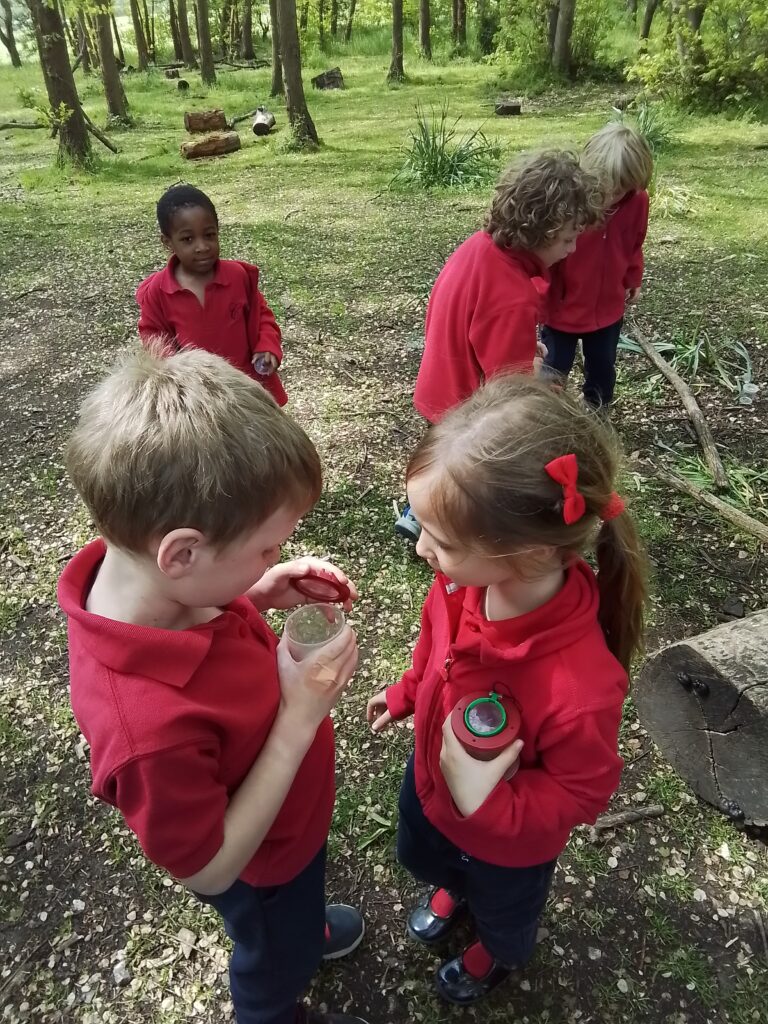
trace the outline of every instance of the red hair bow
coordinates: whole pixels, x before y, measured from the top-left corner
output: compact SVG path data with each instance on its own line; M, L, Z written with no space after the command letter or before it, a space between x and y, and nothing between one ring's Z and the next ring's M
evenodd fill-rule
M564 498L563 505L563 518L566 524L570 525L578 521L584 514L586 510L586 504L583 495L579 492L577 487L578 467L577 457L572 452L552 460L544 466L545 471L554 481L562 486Z

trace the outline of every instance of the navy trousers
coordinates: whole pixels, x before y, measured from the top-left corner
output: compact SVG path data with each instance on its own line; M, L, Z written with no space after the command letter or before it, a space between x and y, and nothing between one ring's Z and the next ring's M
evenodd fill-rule
M413 761L412 757L408 763L400 792L397 855L399 862L417 878L433 886L447 889L456 897L465 898L475 922L478 937L492 957L509 967L520 967L533 957L539 920L548 896L556 860L525 868L501 867L469 856L448 840L425 816L415 789Z
M541 339L548 350L543 366L553 374L567 376L573 366L578 342L581 338L584 361L585 377L583 392L585 400L592 405L598 407L609 404L613 399L616 377L615 369L617 348L624 319L593 332L579 334L559 331L547 326L541 328Z
M226 892L213 896L198 895L199 899L215 907L224 920L225 928L234 945L230 963L230 983L237 1024L295 1024L298 1000L309 984L322 959L325 939L325 867L326 851L324 846L310 864L292 881L275 887L255 887L238 880Z

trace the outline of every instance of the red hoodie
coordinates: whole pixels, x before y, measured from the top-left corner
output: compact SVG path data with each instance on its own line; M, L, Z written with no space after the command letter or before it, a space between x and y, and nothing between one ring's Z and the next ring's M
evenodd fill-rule
M623 763L617 751L622 705L628 686L626 673L607 648L598 620L598 593L594 574L586 563L579 562L567 571L565 585L551 601L524 616L490 623L483 614L484 588L459 588L451 593L452 584L440 574L427 597L412 666L386 693L388 710L397 720L415 714L415 776L417 792L427 819L454 844L470 855L493 864L514 867L532 866L558 857L575 825L594 822L618 786ZM521 711L523 747L519 770L511 780L500 782L477 811L465 819L457 810L439 766L443 723L459 699L468 692L492 690L512 696Z
M627 194L608 215L606 222L597 229L583 232L578 238L575 252L552 267L546 324L556 330L571 333L588 333L616 323L625 315L626 290L641 286L643 274L643 245L648 225L649 199L646 190Z
M477 231L455 250L443 267L432 289L426 314L425 345L414 394L414 404L418 412L431 422L435 422L448 410L473 394L487 378L504 369L531 369L536 352L537 324L542 320L543 308L542 301L548 286L549 272L531 251L499 248L486 231Z

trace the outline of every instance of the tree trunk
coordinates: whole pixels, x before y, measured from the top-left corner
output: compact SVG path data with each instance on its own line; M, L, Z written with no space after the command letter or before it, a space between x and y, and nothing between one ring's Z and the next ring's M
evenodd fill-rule
M333 38L337 38L338 34L338 0L331 0L330 7L330 32Z
M208 0L196 0L198 39L198 46L200 57L201 78L204 85L210 86L216 84L216 75L213 57L209 21L209 7Z
M325 26L324 22L325 16L325 7L324 0L318 0L318 22L319 44L321 51L325 49Z
M125 122L129 122L128 104L115 58L112 35L110 15L105 8L101 8L100 12L96 14L101 72L109 117Z
M191 40L188 19L187 0L177 0L177 17L179 34L182 52L182 59L186 67L191 68L197 68L197 62Z
M175 61L183 61L183 54L179 32L178 19L174 0L169 0L169 18Z
M387 78L387 82L402 82L405 77L403 63L403 0L392 0L392 51L391 62Z
M143 0L144 29L148 52L150 60L154 63L156 60L156 55L154 37L154 18L151 19L147 4L147 0Z
M637 14L638 6L638 0L627 0L627 9L632 18L635 23Z
M686 16L689 23L694 32L699 33L706 8L706 0L686 7Z
M76 49L76 40L65 14L61 0L53 0L53 1L59 12L59 14L65 33L69 50L70 50L74 53Z
M225 55L227 51L227 40L231 16L231 12L233 4L233 0L224 0L220 10L218 29L219 49L222 55Z
M90 75L92 62L84 11L80 8L77 13L78 42L82 68L85 75Z
M316 129L308 110L304 92L301 70L301 57L295 0L278 0L279 10L280 42L283 66L287 113L293 134L298 146L317 145L319 141Z
M143 71L147 69L149 62L149 56L138 0L129 0L130 6L130 10L134 31L134 36L137 53L137 62L139 71Z
M664 756L701 797L734 819L760 826L768 825L768 788L765 784L768 760L768 609L728 622L699 635L667 647L646 662L632 690L640 718Z
M3 28L0 28L0 40L8 52L13 67L18 68L22 66L21 59L17 47L14 34L12 12L10 0L0 0L0 6L2 6L3 16Z
M278 0L269 0L272 60L272 70L270 96L275 97L284 93L279 16L279 5Z
M353 28L353 22L356 6L356 0L350 0L349 12L344 34L344 40L347 44L351 40Z
M240 54L243 60L251 60L255 59L255 55L253 43L253 27L252 0L243 0L242 19L240 43Z
M419 45L422 56L427 60L432 60L431 36L431 19L430 0L420 0L419 5Z
M456 44L458 40L458 0L452 0L451 11L451 38L454 44Z
M91 55L91 61L96 67L100 67L100 61L98 47L98 34L95 21L93 14L86 13L86 26L89 40L89 44Z
M559 15L559 0L552 0L549 5L547 12L547 39L549 56L551 61L553 56Z
M466 23L466 0L456 0L457 28L457 41L459 48L465 48L467 40Z
M58 158L60 162L68 159L81 166L87 163L91 154L90 140L71 69L63 26L57 9L49 6L42 0L27 0L34 26L39 49L40 59L50 107L55 116L64 107L70 113L58 125L58 135L59 143Z
M659 4L659 0L646 0L646 4L643 17L640 34L640 39L648 39L650 34L653 19Z
M125 56L115 16L113 11L111 15L111 19L112 31L115 45L117 49L117 58L121 66L124 67L126 63Z
M560 0L559 11L552 58L553 68L561 74L566 75L570 73L571 67L571 49L570 45L575 12L576 0Z
M233 57L237 55L240 50L241 30L239 16L239 8L237 2L233 2L230 11L229 31L228 42L228 53Z
M306 32L308 26L309 4L309 0L303 0L300 15L300 25L299 25L301 32Z

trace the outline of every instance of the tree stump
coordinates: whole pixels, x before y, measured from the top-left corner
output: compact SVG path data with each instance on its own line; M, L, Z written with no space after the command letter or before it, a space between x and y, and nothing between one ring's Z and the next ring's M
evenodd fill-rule
M521 115L521 101L517 100L499 99L495 105L495 114L499 116L514 116Z
M187 131L191 133L204 133L224 130L228 127L226 118L223 110L218 109L207 111L187 111L184 115L184 126Z
M263 136L268 135L271 130L275 125L276 121L274 115L263 107L258 107L253 120L252 129L255 136Z
M177 82L177 89L180 91L186 91L190 88L188 80L180 79Z
M165 78L171 80L176 79L180 79L179 70L175 68L170 68L165 70Z
M312 86L317 89L344 89L344 83L343 76L340 67L335 67L312 78L311 81Z
M759 827L768 826L768 609L719 626L709 631L661 650L644 665L633 692L640 718L664 756L699 796L734 819Z
M185 159L196 159L205 157L218 156L239 150L241 146L240 138L237 132L228 132L219 134L213 134L202 139L183 143L180 148L181 154Z

